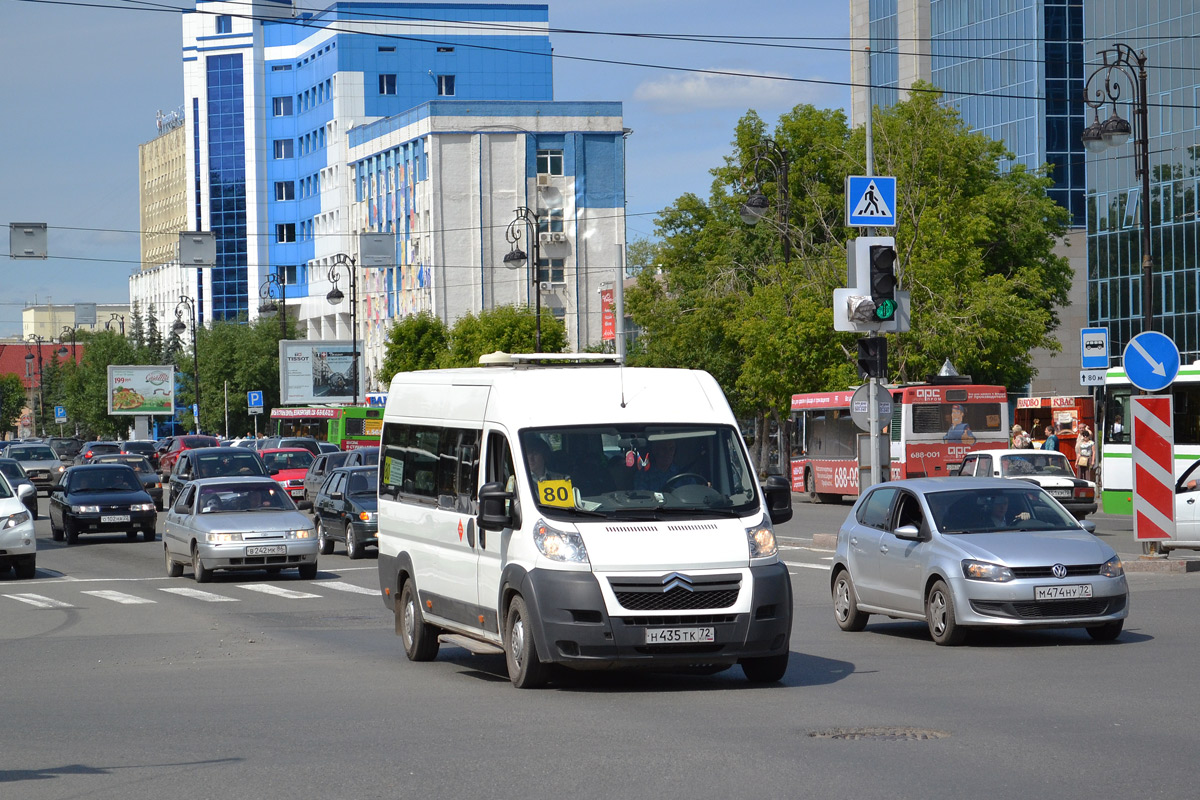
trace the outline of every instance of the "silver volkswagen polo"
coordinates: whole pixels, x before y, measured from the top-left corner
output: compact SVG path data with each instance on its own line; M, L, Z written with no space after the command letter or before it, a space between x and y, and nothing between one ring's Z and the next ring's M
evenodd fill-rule
M317 573L318 546L312 520L299 510L276 481L269 477L229 477L197 479L186 484L168 511L163 536L166 570L168 577L180 577L185 564L190 564L196 582L208 582L215 570L265 570L271 574L286 568L297 568L302 579L313 579Z
M1081 523L1039 486L1001 478L951 478L908 479L873 486L860 497L839 532L831 582L835 619L844 631L862 631L870 614L926 621L933 640L940 645L960 644L970 627L1084 627L1096 641L1113 640L1120 634L1129 609L1128 588L1120 557L1093 534L1093 523Z

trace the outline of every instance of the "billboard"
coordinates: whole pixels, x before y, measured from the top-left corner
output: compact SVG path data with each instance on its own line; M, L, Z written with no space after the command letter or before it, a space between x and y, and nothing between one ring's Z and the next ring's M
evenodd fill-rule
M351 404L355 399L353 360L353 342L343 340L333 341L281 340L279 344L281 405L292 405L336 403ZM357 397L363 398L361 367L357 373L359 386Z
M108 365L107 371L108 414L113 415L173 415L175 410L174 403L174 367L170 365L161 366L151 365L132 365L126 366Z

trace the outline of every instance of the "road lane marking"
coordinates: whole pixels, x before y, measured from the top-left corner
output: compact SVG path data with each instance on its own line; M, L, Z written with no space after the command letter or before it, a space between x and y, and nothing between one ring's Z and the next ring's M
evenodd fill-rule
M831 565L819 564L813 564L783 561L787 566L792 567L828 571L831 569Z
M319 598L321 595L287 589L277 586L269 584L242 584L239 588L290 599L298 599Z
M161 588L158 590L189 598L208 602L239 602L238 598L230 597L186 587L173 587L169 588Z
M89 595L123 604L154 604L156 601L149 599L110 590L88 590L81 593Z
M7 594L3 596L40 608L48 609L51 608L75 608L71 604L39 595L30 593L23 593L19 594Z
M370 595L376 595L380 593L377 590L339 581L324 581L314 584L319 587L324 587L340 591Z

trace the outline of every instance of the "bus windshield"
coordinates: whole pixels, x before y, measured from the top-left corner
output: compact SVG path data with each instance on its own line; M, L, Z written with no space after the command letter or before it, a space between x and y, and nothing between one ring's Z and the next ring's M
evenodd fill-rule
M745 458L737 431L731 426L657 424L653 425L583 426L528 429L519 434L526 478L535 493L539 510L550 516L565 515L647 519L671 518L682 513L691 516L744 516L758 506L755 476Z

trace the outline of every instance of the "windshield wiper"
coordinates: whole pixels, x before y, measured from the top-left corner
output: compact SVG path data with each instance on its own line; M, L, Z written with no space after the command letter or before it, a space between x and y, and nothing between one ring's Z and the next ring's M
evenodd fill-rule
M609 514L599 511L595 511L574 507L563 507L553 506L545 508L555 511L561 511L576 516L595 518L607 518Z

